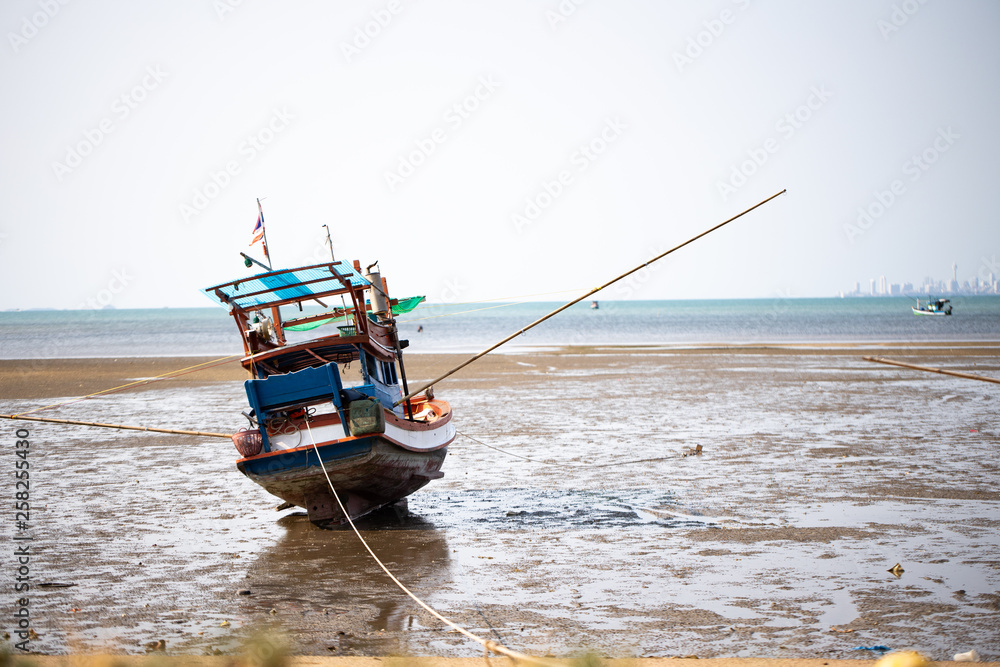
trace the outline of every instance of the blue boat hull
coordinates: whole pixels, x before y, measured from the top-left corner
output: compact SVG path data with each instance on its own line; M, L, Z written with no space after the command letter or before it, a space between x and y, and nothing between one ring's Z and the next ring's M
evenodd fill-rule
M353 520L408 496L432 480L443 476L440 469L447 454L447 446L431 451L411 451L398 446L379 434L320 444L318 449L328 476ZM261 454L237 462L238 469L250 479L275 496L306 510L312 522L325 527L332 527L346 523L346 517L334 497L312 446Z

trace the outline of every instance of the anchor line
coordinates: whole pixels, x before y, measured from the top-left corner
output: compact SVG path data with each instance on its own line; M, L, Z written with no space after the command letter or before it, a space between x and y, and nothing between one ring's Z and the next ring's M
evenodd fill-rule
M487 617L483 612L480 607L477 601L473 599L473 603L478 613L495 636L496 636L502 645L507 646L502 637L497 630L493 626Z
M401 323L407 323L416 322L433 319L449 317L492 309L515 306L533 302L523 301L493 305L480 308L437 315L430 315L418 318L406 319L400 320Z
M178 435L184 435L230 439L232 434L211 432L153 427L93 422L77 420L58 419L24 416L20 414L8 415L0 414L0 418L7 419L49 423L86 426L124 430L129 430Z
M130 387L141 386L195 372L232 362L241 355L231 355L177 370L168 372L148 379L134 381L123 385L103 390L62 402L48 405L22 412L17 416L30 414L40 411L63 406L101 395L116 392Z
M663 457L598 464L575 462L571 461L563 462L554 462L535 459L514 453L488 444L460 431L456 430L456 433L480 445L507 455L525 460L532 463L536 463L546 465L563 467L568 466L590 468L596 468L613 467L623 465L630 465L639 463L654 462L666 460L671 457Z
M402 591L422 608L450 628L483 646L487 651L505 655L515 661L525 662L550 667L562 667L559 663L514 651L493 641L481 637L469 631L445 617L431 607L412 592L399 580L377 556L360 533L341 500L339 495L334 487L324 464L307 419L306 426L312 446L316 454L320 468L339 507L357 537L373 559L386 574Z

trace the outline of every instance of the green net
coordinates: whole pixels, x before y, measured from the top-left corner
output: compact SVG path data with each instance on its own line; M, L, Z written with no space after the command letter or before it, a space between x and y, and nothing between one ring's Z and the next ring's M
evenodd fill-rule
M398 304L392 308L394 314L402 314L410 312L425 300L425 296L415 296L399 300Z
M339 322L346 322L348 318L341 315L341 317L334 317L301 324L286 325L282 328L287 331L309 331L328 324ZM425 300L425 296L415 296L404 299L400 299L397 305L392 308L394 314L401 314L410 312Z
M324 319L302 324L288 325L283 326L283 329L287 331L308 331L330 323L346 321L346 317L333 317L335 318Z

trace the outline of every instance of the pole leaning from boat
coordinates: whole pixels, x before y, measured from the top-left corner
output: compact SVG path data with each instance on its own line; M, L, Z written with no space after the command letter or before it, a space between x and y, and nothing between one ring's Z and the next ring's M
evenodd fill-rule
M393 404L397 406L472 363L532 328L581 301L678 250L711 233L760 207L788 191L784 189L738 214L697 235L591 290L542 317L467 360L449 371L404 396Z
M863 359L867 361L896 366L900 367L958 377L968 379L1000 384L1000 379L973 374L954 371L932 367L922 366L880 357L864 356Z

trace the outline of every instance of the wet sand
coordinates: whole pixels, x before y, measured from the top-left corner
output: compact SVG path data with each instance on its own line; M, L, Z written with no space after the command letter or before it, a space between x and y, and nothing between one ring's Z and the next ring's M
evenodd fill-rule
M215 358L196 357L32 359L0 359L0 400L82 396L128 384L132 392L148 388L187 387L216 382L241 381L247 378L237 356ZM545 348L535 351L508 353L499 352L480 359L447 381L464 381L472 386L529 382L532 377L520 375L525 368L523 357L539 354L560 356L564 363L584 367L595 364L594 355L606 356L620 351L633 356L647 351L658 356L668 352L677 355L733 354L798 356L819 354L854 358L864 354L907 357L919 364L930 358L956 360L1000 355L1000 343L968 342L925 342L908 344L779 345L687 346L638 346ZM408 377L414 382L435 377L468 359L472 354L409 354L404 358Z
M461 434L444 465L445 476L410 498L408 519L391 513L366 521L363 533L391 569L426 602L474 632L522 652L563 656L587 648L612 656L760 657L827 660L878 657L862 647L914 648L939 661L974 648L987 660L1000 658L1000 493L996 386L862 362L868 353L1000 377L1000 343L904 346L569 348L490 356L436 387L438 396L452 402ZM234 470L235 451L227 441L28 423L31 436L34 575L42 586L33 590L34 648L44 653L144 652L145 643L165 639L170 654L237 653L252 631L268 626L285 635L294 653L317 656L429 655L473 658L480 647L444 629L388 582L348 531L319 531L294 512L275 513L276 501ZM242 369L231 364L38 413L54 417L229 432L243 425ZM206 361L202 359L0 361L0 413L18 412ZM409 355L406 368L412 386L435 375L465 355ZM901 577L886 571L899 562Z
M481 657L476 658L408 657L294 657L281 664L291 667L496 667L513 664L506 659L496 658L485 660ZM153 667L183 664L198 667L233 667L233 657L204 657L186 656L182 659L157 656L133 656L125 660L120 656L75 656L70 659L49 656L31 657L31 663L45 667L62 667L68 663L73 667L122 667L126 665L140 667ZM873 661L854 660L718 658L698 660L698 667L872 667ZM631 658L606 660L602 663L612 667L691 667L690 658L651 658L641 659ZM582 664L576 659L564 659L553 662L571 667ZM949 661L936 664L957 666L967 664ZM1000 663L981 663L976 664L991 667Z
M294 657L283 663L289 667L496 667L513 664L506 659L496 658L485 660L481 657L476 658L408 657ZM73 667L107 667L131 665L138 667L185 664L200 667L233 667L233 657L200 657L186 656L182 659L156 656L133 656L125 660L120 656L74 656L68 663ZM871 667L875 662L858 660L718 658L698 660L697 666L702 667ZM606 659L603 664L613 667L691 667L691 660L686 658L651 658L641 659ZM31 656L31 663L46 667L61 667L67 664L67 658L43 656L39 657ZM564 659L553 662L571 667L582 664L575 659ZM938 662L942 665L962 665L968 663L948 662ZM1000 663L980 663L976 664L991 667Z

